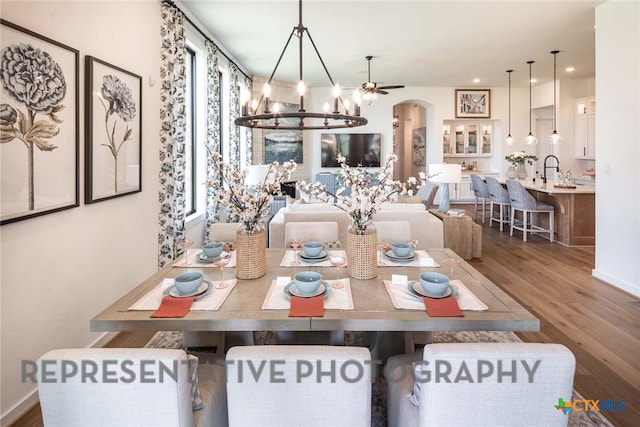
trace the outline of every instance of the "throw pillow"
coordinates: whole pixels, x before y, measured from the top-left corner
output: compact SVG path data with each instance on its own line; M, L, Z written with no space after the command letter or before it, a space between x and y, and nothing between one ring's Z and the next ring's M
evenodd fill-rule
M191 385L192 405L192 410L197 410L201 409L205 406L200 393L198 383L197 371L199 360L196 356L189 354L187 356L189 371L190 381Z

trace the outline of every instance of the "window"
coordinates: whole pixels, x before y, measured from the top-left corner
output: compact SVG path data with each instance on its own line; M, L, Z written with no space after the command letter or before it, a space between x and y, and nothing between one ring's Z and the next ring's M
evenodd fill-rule
M197 99L196 94L197 90L196 75L196 52L192 49L187 47L185 78L186 82L185 117L186 126L185 141L185 198L186 204L185 208L187 216L193 215L196 211L198 202L197 187L197 148L196 143L197 137L196 103Z

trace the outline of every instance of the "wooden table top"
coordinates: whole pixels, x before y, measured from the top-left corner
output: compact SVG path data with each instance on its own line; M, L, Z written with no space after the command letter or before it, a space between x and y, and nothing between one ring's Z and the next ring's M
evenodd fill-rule
M464 317L429 317L425 311L395 309L384 287L383 280L390 280L392 274L405 274L411 280L416 280L421 271L438 271L446 274L449 270L443 266L436 268L399 266L378 267L378 278L367 280L350 279L355 310L326 310L322 318L288 318L288 310L261 310L262 304L273 280L279 276L292 276L301 269L318 271L331 280L335 275L335 267L279 267L280 262L284 254L284 249L267 249L267 274L261 278L253 280L240 280L218 311L192 311L183 318L151 318L151 311L135 311L127 309L165 278L174 277L186 269L166 267L150 277L90 320L90 331L117 331L168 330L213 331L218 330L237 331L282 330L301 331L310 330L414 331L463 330L539 331L539 320L484 276L463 260L456 270L455 278L460 280L489 307L488 311L464 311ZM439 248L426 250L440 265L443 258L458 257L452 250ZM219 270L212 268L201 268L207 280L219 280ZM230 277L234 268L226 270L225 279ZM341 278L346 277L346 268L341 268ZM196 264L190 269L198 269Z

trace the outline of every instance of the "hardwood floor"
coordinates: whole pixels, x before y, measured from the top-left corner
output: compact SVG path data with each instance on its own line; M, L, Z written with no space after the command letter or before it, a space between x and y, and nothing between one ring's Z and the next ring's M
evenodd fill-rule
M602 412L615 426L637 426L640 416L640 300L591 276L595 263L595 251L593 247L570 248L557 244L552 244L540 237L533 237L524 243L518 231L511 238L507 231L501 233L495 224L491 229L486 223L483 228L483 257L469 262L476 268L540 319L541 323L541 332L518 333L519 338L529 342L552 342L564 344L575 354L577 362L574 388L587 399L604 401L611 400L625 400L627 409L623 412Z
M525 341L562 343L573 351L578 361L574 386L586 399L605 401L610 400L625 400L627 409L623 412L603 412L604 416L617 426L636 426L640 417L640 300L592 277L591 272L594 267L594 247L568 248L534 236L524 243L519 232L510 237L508 232L499 232L496 226L489 228L488 221L483 227L483 257L469 262L477 269L517 300L541 320L541 332L517 334ZM152 332L140 333L122 333L110 343L110 347L141 347L151 338ZM38 405L14 423L14 427L30 427L43 426Z

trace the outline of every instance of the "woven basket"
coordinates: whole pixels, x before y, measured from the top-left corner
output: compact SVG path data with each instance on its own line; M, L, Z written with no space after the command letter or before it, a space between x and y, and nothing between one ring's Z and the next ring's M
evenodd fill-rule
M377 233L373 231L367 234L361 235L349 231L347 234L347 272L350 277L357 279L371 279L377 277Z
M241 229L236 232L236 277L240 279L255 279L266 275L266 230L263 229L250 234Z

